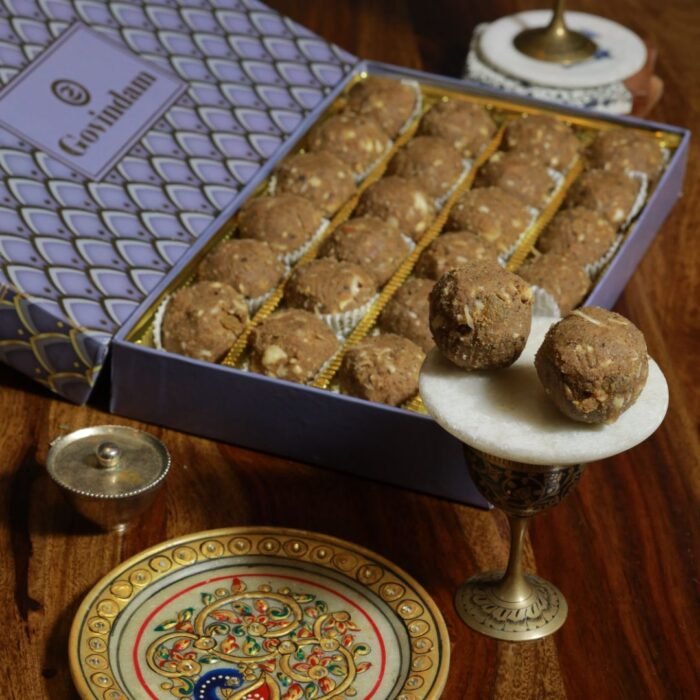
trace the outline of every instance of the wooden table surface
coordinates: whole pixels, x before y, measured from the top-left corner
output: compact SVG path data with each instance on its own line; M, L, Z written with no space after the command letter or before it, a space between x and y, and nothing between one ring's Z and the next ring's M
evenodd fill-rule
M560 506L534 520L526 564L557 584L569 599L569 618L562 630L547 640L517 645L487 640L464 627L453 610L452 597L461 581L478 570L503 566L507 549L507 527L501 514L481 512L434 498L110 416L98 407L77 407L57 399L6 367L0 368L0 609L4 610L6 630L0 686L3 698L60 700L76 697L68 670L67 643L70 624L79 602L96 580L128 556L165 539L205 529L248 524L264 524L311 529L349 539L388 557L417 578L430 592L445 615L452 643L452 664L444 698L700 698L700 571L700 476L698 362L700 187L700 155L697 143L692 148L684 193L615 307L643 329L651 352L668 378L672 400L664 425L644 444L603 464L592 464L575 492ZM164 440L175 461L163 495L135 528L122 535L97 533L71 512L43 470L48 441L61 432L107 422L146 427ZM538 3L504 1L274 0L270 4L357 55L458 76L474 25L516 10L537 7ZM650 117L692 128L700 127L699 5L692 1L620 0L589 0L569 5L623 22L658 43L665 95Z

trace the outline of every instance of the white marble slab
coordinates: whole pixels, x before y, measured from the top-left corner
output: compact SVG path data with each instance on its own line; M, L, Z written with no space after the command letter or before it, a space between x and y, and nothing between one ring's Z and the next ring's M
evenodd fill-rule
M648 380L638 400L615 423L608 425L592 425L576 422L563 415L547 397L534 369L534 356L554 318L534 318L531 333L524 351L517 362L506 370L466 372L449 362L435 348L427 357L420 375L420 393L427 410L442 427L468 445L495 456L531 464L577 464L603 459L627 450L643 441L657 429L666 414L668 403L668 388L663 373L654 361L650 360Z

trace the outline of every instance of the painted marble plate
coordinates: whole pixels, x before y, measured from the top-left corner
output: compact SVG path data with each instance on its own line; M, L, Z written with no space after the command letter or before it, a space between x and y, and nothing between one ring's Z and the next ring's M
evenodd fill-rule
M323 698L398 699L440 698L449 667L449 638L441 614L425 590L397 566L369 551L335 538L303 531L248 527L203 532L163 543L129 559L97 583L80 606L72 626L69 651L72 676L82 698L106 700L179 699L206 700L318 700Z

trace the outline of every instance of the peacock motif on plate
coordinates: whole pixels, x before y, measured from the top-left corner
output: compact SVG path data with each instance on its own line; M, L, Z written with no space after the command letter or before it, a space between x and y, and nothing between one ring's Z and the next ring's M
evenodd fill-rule
M357 692L353 686L358 675L367 672L374 664L363 659L372 649L358 637L359 628L346 610L333 610L317 595L284 585L275 588L264 583L251 591L239 577L234 577L229 587L200 593L201 607L181 609L173 618L161 620L152 630L161 634L147 647L146 660L150 669L164 678L161 688L177 698L193 698L197 700L291 700L355 696Z

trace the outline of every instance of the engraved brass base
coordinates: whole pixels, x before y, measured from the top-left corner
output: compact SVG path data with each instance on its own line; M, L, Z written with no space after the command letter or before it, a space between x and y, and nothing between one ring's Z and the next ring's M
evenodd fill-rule
M567 616L568 608L565 598L555 586L542 578L532 575L525 575L524 579L530 589L529 595L517 600L507 600L501 597L504 572L487 572L474 575L458 589L455 599L456 609L461 619L471 628L480 633L497 639L514 642L536 640L547 636L557 631L563 624Z
M458 614L469 627L487 636L508 641L527 641L543 638L557 631L566 620L568 608L565 598L555 586L543 579L523 572L523 555L526 533L531 517L560 503L576 485L586 465L537 465L521 463L489 455L470 448L465 448L470 472L479 491L496 506L505 511L510 525L510 547L507 571L481 573L469 579L457 592L455 602Z

